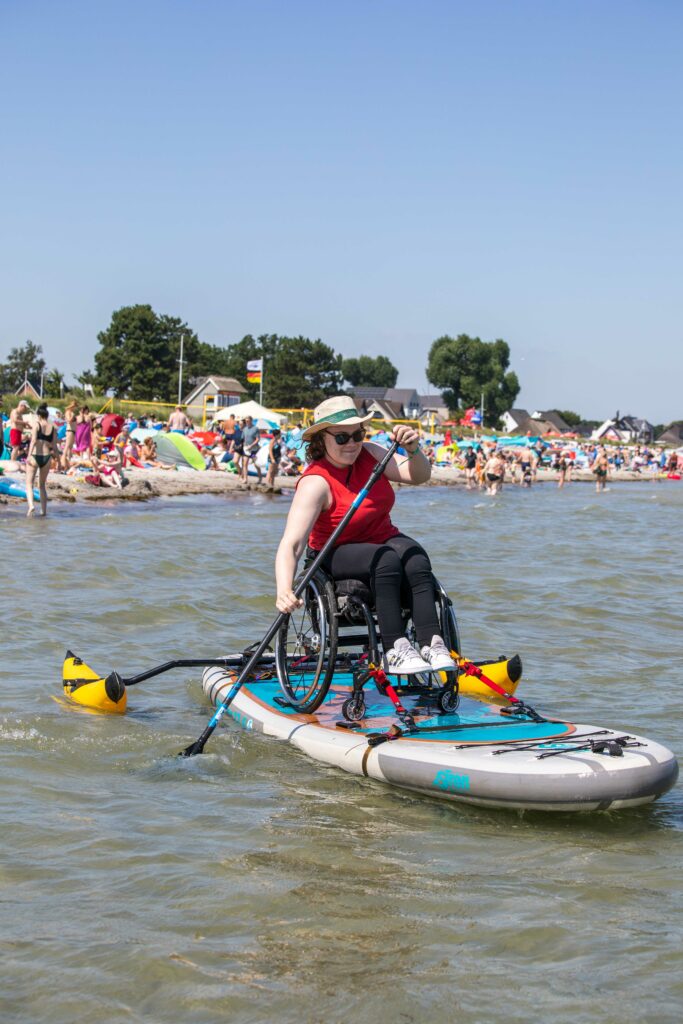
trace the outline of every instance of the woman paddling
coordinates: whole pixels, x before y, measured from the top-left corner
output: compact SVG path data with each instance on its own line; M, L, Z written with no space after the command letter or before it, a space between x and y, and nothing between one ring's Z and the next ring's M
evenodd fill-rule
M37 421L32 428L26 466L26 490L28 507L27 516L32 517L35 511L33 490L36 473L38 473L38 482L42 515L47 516L47 498L46 483L53 457L58 460L59 454L56 442L56 431L54 425L50 423L48 407L44 402L37 410Z
M391 437L405 448L408 457L394 456L322 564L334 579L359 579L372 589L385 656L385 671L401 675L437 670L454 671L454 662L440 635L429 556L416 541L401 533L391 521L390 512L395 500L390 481L416 485L428 481L432 472L428 461L419 449L419 433L405 424L394 428ZM293 594L293 582L298 562L308 543L310 551L319 552L367 481L376 463L387 453L378 444L364 443L364 426L371 416L360 417L349 397L341 396L326 400L314 410L314 423L305 430L302 438L309 442L306 458L309 465L298 483L276 559L277 609L291 615L302 602ZM408 595L420 653L412 647L405 635L402 613L402 584Z

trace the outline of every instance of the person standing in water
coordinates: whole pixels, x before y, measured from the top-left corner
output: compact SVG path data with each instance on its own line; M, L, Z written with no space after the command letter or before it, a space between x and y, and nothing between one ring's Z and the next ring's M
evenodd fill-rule
M593 463L592 470L596 478L596 492L600 494L600 491L605 489L609 470L609 461L606 453L604 449L600 449L597 454Z
M505 472L505 462L500 452L494 451L489 457L484 466L484 473L486 481L488 494L494 496L499 493L502 488Z
M48 406L44 403L39 406L37 413L37 421L32 428L26 466L26 486L28 507L27 516L32 517L35 511L33 490L37 472L42 517L47 515L47 498L46 483L52 459L60 459L56 441L56 429L49 419Z

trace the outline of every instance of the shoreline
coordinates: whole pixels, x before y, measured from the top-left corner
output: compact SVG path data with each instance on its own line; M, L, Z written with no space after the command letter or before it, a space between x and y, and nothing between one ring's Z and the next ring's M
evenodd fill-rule
M47 485L48 498L52 501L74 502L85 501L146 501L156 498L203 494L228 495L235 497L256 494L280 494L294 489L298 477L276 477L274 488L258 485L257 478L251 476L245 484L234 475L222 471L180 472L158 470L127 469L126 474L129 483L123 490L107 487L95 487L78 478L59 473L51 473ZM448 486L465 487L466 479L464 471L451 467L433 467L431 480L419 486ZM660 481L657 475L621 470L610 474L608 483L617 482L650 483ZM559 473L550 469L540 469L532 487L541 484L557 484ZM574 471L570 483L595 484L595 477L589 470ZM0 494L0 504L21 505L26 499ZM5 478L25 487L25 473L4 473ZM505 487L518 487L511 481L506 481Z

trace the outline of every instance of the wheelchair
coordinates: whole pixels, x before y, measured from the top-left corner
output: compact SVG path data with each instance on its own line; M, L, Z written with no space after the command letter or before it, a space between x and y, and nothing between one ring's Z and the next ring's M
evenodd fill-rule
M348 722L357 722L365 716L363 685L373 677L379 691L386 692L377 677L382 663L382 655L375 608L370 590L363 582L356 580L335 580L320 568L311 579L302 595L303 606L287 617L275 638L275 667L284 698L277 699L281 705L305 713L313 713L324 701L336 672L351 672L353 679L352 693L342 706L342 713ZM452 713L459 704L458 673L451 671L392 677L392 691L398 695L417 695L436 704L439 712ZM433 575L435 603L442 637L449 650L460 652L460 637L451 599ZM414 645L415 635L407 594L402 593L404 633Z

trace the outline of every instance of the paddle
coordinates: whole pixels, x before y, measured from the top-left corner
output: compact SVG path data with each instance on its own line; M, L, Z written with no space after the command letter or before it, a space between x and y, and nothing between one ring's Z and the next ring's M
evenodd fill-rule
M219 705L200 737L192 744L180 752L180 757L191 757L202 753L206 743L214 731L221 718L232 702L275 635L288 617L288 613L280 613L271 625L262 640L256 647L241 671L224 701ZM295 587L294 594L298 597L303 593L331 548L383 472L399 446L395 441L380 462L377 463L363 488L359 492L347 512Z

